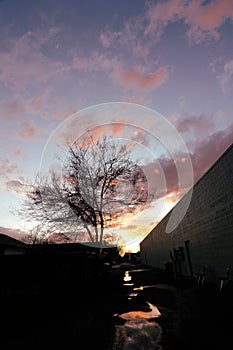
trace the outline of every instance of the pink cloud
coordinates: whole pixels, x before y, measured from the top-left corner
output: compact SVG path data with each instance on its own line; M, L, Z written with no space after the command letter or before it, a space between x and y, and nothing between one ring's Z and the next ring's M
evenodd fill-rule
M126 96L125 101L127 103L132 103L146 106L147 105L149 106L151 104L152 100L146 96L138 96L138 97L131 95L131 96L127 98Z
M102 126L98 126L90 130L89 130L88 134L84 134L83 137L88 140L90 136L95 142L104 135L111 135L112 137L122 135L125 129L125 125L122 123L120 123L104 124L104 122ZM83 141L81 140L80 140L81 142Z
M8 138L6 138L6 142L12 142L13 147L16 143L16 141L21 141L25 142L34 141L38 142L39 141L45 142L44 137L47 137L49 128L55 128L54 124L37 126L33 119L28 119L24 118L19 118L14 121L14 123L6 121L4 124L4 130L1 131L1 134ZM27 154L20 150L13 151L13 156L20 156L27 160ZM9 146L7 150L9 152Z
M62 120L66 119L73 115L73 114L77 112L76 110L71 107L69 107L64 113L59 110L55 110L51 113L42 113L42 117L45 119L50 119L52 118Z
M51 59L43 53L42 49L43 45L47 43L57 34L56 30L49 30L42 33L28 32L19 38L10 40L8 51L0 50L0 80L6 85L17 89L17 91L22 90L29 86L34 86L35 84L48 82L52 78L65 73L65 71L69 68L64 66L61 62Z
M136 89L141 91L143 90L147 90L155 88L161 85L167 81L168 77L168 70L162 67L152 73L146 73L142 72L142 69L124 69L119 65L117 65L111 74L112 79L120 84L127 91L130 89Z
M230 0L222 0L216 2L216 1L204 6L202 5L202 1L198 1L195 7L191 4L186 8L184 8L184 20L190 27L188 33L188 38L192 41L198 43L205 40L209 38L218 39L220 35L218 30L227 18L233 19L233 2Z
M124 229L129 230L134 230L138 228L138 226L136 225L130 224L132 225L125 226Z
M177 191L178 185L178 181L177 170L175 165L172 159L166 158L159 158L156 163L150 163L146 165L143 169L146 174L151 174L147 180L149 181L149 187L154 191L155 197L152 199L158 199L162 197L168 193L175 191Z
M178 174L177 170L182 173L182 178L189 177L190 174L186 173L189 169L186 165L186 158L187 156L191 158L194 178L194 185L218 159L231 144L232 146L233 134L233 122L225 131L215 131L209 136L194 142L192 151L188 155L184 153L177 154L176 159L165 158L163 157L159 158L155 164L155 162L146 164L142 168L146 175L150 192L154 193L154 198L148 198L148 204L153 202L168 195L168 201L172 201L175 203L188 189L185 183L178 183ZM179 168L177 168L177 164L179 161Z
M124 128L125 130L125 125L121 123L113 123L115 124L110 124L108 127L108 129L112 136L118 136L122 134L123 134Z
M21 195L25 195L28 189L28 185L19 180L10 180L5 182L5 186L7 190L7 191L15 193Z
M122 34L121 31L113 31L109 28L106 28L105 30L101 32L100 37L100 42L104 48L108 48L121 37Z
M38 134L38 130L33 121L25 121L21 130L19 133L20 138L24 140L25 141L31 140L32 139Z
M144 31L144 35L152 34L152 33L156 35L156 40L160 39L161 34L162 35L164 27L169 23L167 22L173 21L178 18L180 13L182 13L183 7L180 1L181 0L170 0L165 2L159 3L155 5L149 5L148 11L147 12L145 16L148 20L149 23L146 25Z
M187 133L197 135L199 135L204 132L206 135L207 130L209 130L209 131L213 129L214 125L213 121L208 117L204 115L199 115L201 116L193 116L187 117L184 119L177 119L176 123L176 127L179 132L183 133Z
M228 136L227 136L232 127L230 115L222 111L218 111L210 115L203 114L199 116L189 115L182 118L178 116L175 117L174 124L177 130L183 138L191 154L195 154L198 144L204 142L211 142L213 135L217 135L222 138L221 134L222 135L226 135L227 144L229 144ZM221 127L219 127L219 123L221 120ZM216 145L218 143L216 139Z
M28 159L28 155L24 150L20 148L16 148L13 153L14 156L18 158Z
M87 58L81 58L78 56L73 56L73 69L78 70L89 72L105 72L111 78L116 82L122 86L127 91L131 89L136 89L140 91L153 89L159 86L167 81L168 77L168 68L162 67L156 70L157 71L146 72L144 67L140 66L130 69L125 69L117 56L110 57L105 54L101 54L97 52L93 52L91 56ZM151 66L159 62L153 62L153 64L147 62L147 69L150 69ZM137 49L141 48L143 50L142 46L138 44Z
M1 114L1 118L5 120L9 120L9 118L15 118L16 114L18 116L20 115L21 119L25 119L26 115L30 115L40 114L44 107L46 106L48 97L48 91L46 91L39 95L33 96L34 97L28 99L23 96L17 95L13 95L11 99L9 100L1 101L1 108L2 112Z
M16 174L19 172L19 169L17 165L16 164L12 164L9 159L5 158L6 159L0 159L0 177L3 178L8 178L9 175Z
M174 191L176 192L178 187L178 182L176 166L172 160L167 158L159 158L156 162L152 162L142 166L142 171L144 172L148 187L147 206L153 206L155 201L160 199L164 197L168 194Z
M190 42L199 43L209 38L218 39L220 34L218 30L227 18L233 19L233 4L232 0L211 1L210 3L204 5L202 0L192 1L188 2L177 0L171 0L154 5L150 5L146 16L149 22L146 27L144 33L147 35L155 34L161 36L166 25L170 22L174 22L182 19L189 27L187 34Z
M233 137L233 122L226 130L214 132L212 135L201 140L195 144L195 149L192 156L192 162L193 164L195 181L197 181L214 163L232 143Z
M189 43L199 44L201 42L212 39L217 40L220 35L220 28L227 19L233 19L233 4L232 0L221 0L206 2L199 0L192 1L178 0L168 0L164 1L157 1L156 3L149 1L146 4L147 6L144 13L127 19L120 30L115 30L110 27L106 27L101 33L99 39L102 46L106 49L113 48L122 48L135 58L141 58L149 65L148 59L149 53L152 48L161 38L168 24L180 21L182 21L187 25L186 35Z
M108 55L105 53L101 53L97 51L93 51L88 57L84 57L77 54L73 54L72 61L73 61L72 66L72 68L79 71L96 72L103 72L101 71L107 72L111 71L116 63L118 62L118 60L117 56L112 55Z
M79 70L86 70L89 66L89 64L88 60L87 60L83 58L75 57L73 61L73 68Z

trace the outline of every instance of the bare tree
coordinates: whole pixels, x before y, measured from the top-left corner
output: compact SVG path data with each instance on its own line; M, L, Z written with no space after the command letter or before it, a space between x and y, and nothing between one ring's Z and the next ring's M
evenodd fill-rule
M26 234L21 238L21 241L27 244L33 245L34 244L48 244L60 242L61 243L67 243L72 239L67 234L61 233L58 234L44 230L41 229L40 225L38 225L34 227Z
M134 213L141 210L147 198L147 183L143 172L136 162L132 160L132 148L116 141L111 137L103 136L96 141L91 137L81 142L76 142L68 146L67 156L63 161L62 174L53 172L46 178L38 178L27 193L27 197L18 213L22 217L27 220L39 222L41 226L50 231L72 236L77 241L89 241L102 247L104 234L107 228L108 237L112 227L129 212Z
M42 233L36 226L35 228L33 228L26 234L21 238L21 241L27 244L49 243L48 242L48 238L45 232Z

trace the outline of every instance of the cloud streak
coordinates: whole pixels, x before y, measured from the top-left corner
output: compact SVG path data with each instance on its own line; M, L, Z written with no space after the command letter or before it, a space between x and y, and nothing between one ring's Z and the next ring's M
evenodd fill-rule
M127 91L131 89L135 89L140 91L149 90L156 88L163 84L167 81L168 77L168 69L163 67L158 69L154 72L150 73L144 73L141 68L131 69L125 69L120 66L116 66L111 75L112 79L121 85L122 85L125 91Z
M203 114L204 115L196 116L188 116L184 118L178 118L176 122L176 127L179 132L183 134L187 133L190 137L191 134L197 137L199 137L208 130L211 131L215 126L215 124L211 118Z
M19 180L10 180L5 182L5 186L7 190L7 191L18 194L19 195L25 196L28 190L28 185Z
M8 158L3 158L5 159L0 159L0 178L7 178L9 175L16 174L19 172L19 169L17 165L12 163Z
M25 96L16 94L11 96L11 98L7 100L5 99L1 101L1 108L0 119L5 120L13 120L17 117L20 117L21 120L26 118L29 114L30 116L40 114L42 110L46 107L48 98L48 91L44 91L43 94L35 94L37 95L30 97L32 98L26 98Z
M58 76L64 75L64 74L67 69L59 60L52 59L45 55L42 49L43 45L47 44L58 34L58 30L51 28L44 32L26 32L25 34L18 38L11 39L7 49L2 48L0 51L0 79L5 86L13 88L18 91L23 91L29 87L36 87L40 83L44 84Z

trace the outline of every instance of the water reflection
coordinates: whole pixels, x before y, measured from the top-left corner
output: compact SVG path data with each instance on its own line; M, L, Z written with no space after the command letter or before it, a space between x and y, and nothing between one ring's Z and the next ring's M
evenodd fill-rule
M152 271L152 269L148 268L141 268L139 269L135 269L129 270L133 273L137 272Z
M156 318L160 316L161 314L158 309L157 307L152 304L147 302L148 307L148 311L132 311L125 313L120 314L119 316L124 319L129 321L141 318L145 320L147 319Z
M148 306L148 311L132 311L125 313L119 314L120 318L126 321L123 325L116 326L115 337L115 341L112 350L162 350L162 347L158 344L162 332L161 328L158 323L153 320L161 315L157 307L147 302Z
M143 290L145 288L142 286L138 287L136 287L132 290L138 291L136 290Z
M125 271L125 274L123 278L125 282L127 282L131 281L132 277L131 275L130 277L129 271Z
M141 305L139 295L137 291L142 291L144 287L138 287L132 288L132 292L128 294L128 299L130 302L134 301L134 303L130 304L134 311L130 311L115 315L120 320L123 320L115 325L115 340L113 345L112 350L163 350L159 343L162 332L162 330L158 323L154 320L162 315L156 306L148 302L143 302ZM123 279L125 283L122 284L132 286L135 284L133 283L126 283L131 281L132 277L130 276L129 271L125 271L125 274Z

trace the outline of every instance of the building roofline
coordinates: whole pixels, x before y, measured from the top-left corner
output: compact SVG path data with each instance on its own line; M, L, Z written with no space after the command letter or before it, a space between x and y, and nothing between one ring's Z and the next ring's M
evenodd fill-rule
M194 190L199 183L200 182L205 178L219 162L225 157L228 152L230 152L233 147L233 142L218 158L210 167L195 183L178 201L169 211L159 222L158 224L153 227L153 228L140 243L141 246L141 244L150 234L158 225L170 215L173 210L184 198L189 192Z
M22 246L26 247L27 245L23 242L12 237L4 233L0 233L0 245L6 245L10 246L8 245L15 246Z
M233 143L216 159L216 160L207 170L195 183L192 188L193 190L199 182L211 171L212 171L212 170L222 159L223 158L224 158L227 153L230 152L233 147ZM182 196L181 200L183 198Z

